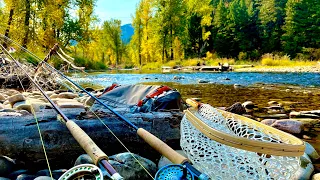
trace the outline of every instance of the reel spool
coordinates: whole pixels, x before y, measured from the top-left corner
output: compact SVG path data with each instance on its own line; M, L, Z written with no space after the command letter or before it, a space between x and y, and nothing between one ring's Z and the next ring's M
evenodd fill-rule
M156 174L155 179L156 180L194 180L194 177L192 173L183 165L176 164L173 164L162 167Z
M103 174L101 170L96 166L91 164L81 164L70 169L61 176L58 180L103 180Z

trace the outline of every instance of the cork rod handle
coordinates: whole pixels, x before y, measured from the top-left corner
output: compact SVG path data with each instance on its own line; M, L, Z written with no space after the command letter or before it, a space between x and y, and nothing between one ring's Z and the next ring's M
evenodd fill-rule
M73 136L77 141L80 145L85 151L92 159L96 165L98 165L99 161L103 159L104 159L108 160L108 156L100 149L86 133L74 122L70 120L66 122L66 125L69 130Z
M183 164L183 163L188 161L189 160L185 157L181 155L174 150L161 140L149 132L142 128L140 128L137 130L137 134L146 142L153 148L159 152L161 154L167 158L173 163L178 164Z

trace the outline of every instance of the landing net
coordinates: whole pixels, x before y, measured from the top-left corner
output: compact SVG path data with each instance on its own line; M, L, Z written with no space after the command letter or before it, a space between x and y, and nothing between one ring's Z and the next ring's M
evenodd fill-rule
M304 149L304 142L293 136L255 121L248 118L223 111L219 111L207 104L202 104L197 111L193 111L187 110L185 115L181 123L181 147L195 166L207 174L213 179L294 179L295 173L299 167L299 156L303 155Z

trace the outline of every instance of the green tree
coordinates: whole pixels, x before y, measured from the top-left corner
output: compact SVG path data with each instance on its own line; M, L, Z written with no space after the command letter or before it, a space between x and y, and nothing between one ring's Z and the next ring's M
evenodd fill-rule
M106 45L107 45L111 48L115 55L115 65L117 66L120 62L122 49L121 32L121 21L119 20L112 19L112 20L104 22L103 27L104 38L106 41Z

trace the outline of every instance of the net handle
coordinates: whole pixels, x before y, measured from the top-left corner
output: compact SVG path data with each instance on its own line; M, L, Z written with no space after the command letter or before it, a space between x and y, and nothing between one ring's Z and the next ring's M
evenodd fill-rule
M245 117L217 109L224 116L230 115L234 117L243 121L247 122L263 129L268 133L277 134L285 139L290 140L293 144L276 143L253 140L228 134L217 130L212 128L203 122L188 109L186 113L187 120L200 131L204 134L211 139L223 144L237 148L249 151L266 154L280 156L302 156L305 149L305 145L303 141L299 139L294 136L284 132L261 123L255 121ZM191 102L193 107L197 107L201 106L201 104L190 99L187 99L187 103Z

